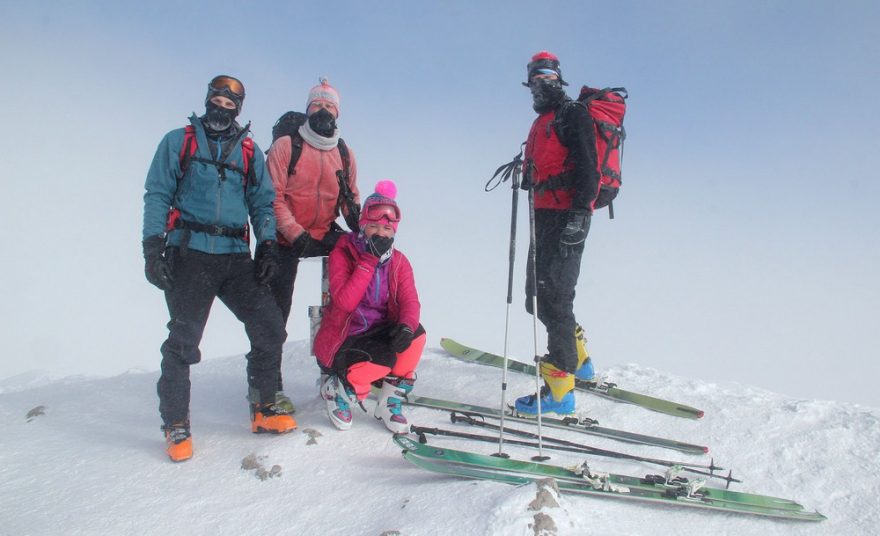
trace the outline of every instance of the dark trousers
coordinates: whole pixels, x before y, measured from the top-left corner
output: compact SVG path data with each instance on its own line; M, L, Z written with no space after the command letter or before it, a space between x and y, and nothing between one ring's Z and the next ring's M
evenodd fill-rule
M530 249L527 267L526 290L526 310L532 315L533 278L537 272L537 298L538 318L544 325L547 331L549 361L558 368L573 373L577 367L577 352L574 332L576 323L573 306L577 281L579 276L584 242L572 248L568 255L563 255L560 246L561 233L567 223L568 211L537 209L535 213L536 239L536 266L532 266Z
M386 324L370 330L364 333L348 337L337 352L330 370L324 369L325 373L334 373L344 378L348 370L352 365L366 361L391 368L395 366L398 354L391 349L391 331L396 324ZM416 338L425 333L424 328L420 323L412 337Z
M247 355L247 374L249 387L259 393L260 402L273 401L275 392L281 389L281 363L282 347L286 334L280 312L267 288L258 284L255 278L255 268L249 254L208 254L190 249L182 256L178 248L168 248L175 286L165 294L170 315L168 339L162 344L161 374L157 387L160 403L160 414L166 426L188 420L191 387L189 366L199 362L201 357L199 346L214 299L219 298L244 325L252 349Z
M300 258L328 256L332 247L320 242L312 241L304 252L296 248L279 244L279 269L278 273L269 284L272 295L282 314L284 325L286 326L290 313L295 282Z

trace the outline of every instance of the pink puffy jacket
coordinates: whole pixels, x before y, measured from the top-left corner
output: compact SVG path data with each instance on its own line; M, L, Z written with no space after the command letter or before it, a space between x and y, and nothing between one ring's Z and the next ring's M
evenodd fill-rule
M276 214L278 242L288 246L306 230L316 240L321 240L337 217L336 208L339 192L339 184L336 174L343 166L338 148L327 150L319 150L304 141L302 152L292 176L287 174L291 153L291 136L283 136L276 140L269 149L266 162L275 190L274 210ZM355 202L359 204L359 192L356 185L357 169L354 155L349 147L351 162L351 175L348 183L355 197Z
M351 319L366 291L374 274L379 259L371 254L359 251L352 241L353 234L349 233L340 238L329 257L329 266L330 302L324 309L321 325L314 342L314 352L319 363L325 367L330 368L336 353L346 338ZM420 322L420 303L415 285L412 267L405 255L395 249L389 262L388 281L389 294L387 319L388 323L404 323L415 332Z

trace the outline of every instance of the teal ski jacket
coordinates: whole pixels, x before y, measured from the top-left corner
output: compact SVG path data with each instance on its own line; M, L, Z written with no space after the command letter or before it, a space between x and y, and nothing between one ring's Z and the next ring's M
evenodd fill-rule
M188 167L186 175L182 176L180 161L185 132L184 127L168 132L159 144L146 178L144 200L143 238L165 235L169 211L173 208L180 210L180 219L189 222L243 229L250 218L252 225L251 232L259 243L268 240L275 240L276 222L273 206L275 195L273 183L266 169L263 153L255 143L253 160L254 180L250 184L240 171L227 168L223 171L213 164L193 159ZM242 253L250 251L248 242L238 237L213 235L205 232L189 231L190 235L188 248L211 254ZM195 130L197 146L196 157L207 160L215 160L219 156L210 154L210 147L201 121L194 113L189 119ZM242 170L243 164L241 141L248 133L243 130L224 162ZM166 242L168 246L179 246L184 232L181 228L168 231Z

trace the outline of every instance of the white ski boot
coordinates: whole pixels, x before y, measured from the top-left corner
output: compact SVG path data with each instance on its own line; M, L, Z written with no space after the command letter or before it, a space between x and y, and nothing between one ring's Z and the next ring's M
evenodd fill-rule
M352 414L350 405L355 399L354 393L349 392L344 385L340 385L340 381L336 375L326 375L321 384L320 393L325 402L329 418L336 428L340 430L347 430L351 428L352 422Z
M409 425L402 413L402 401L413 388L413 379L400 378L389 376L384 379L374 414L375 418L381 420L388 429L394 433L407 433L409 430Z

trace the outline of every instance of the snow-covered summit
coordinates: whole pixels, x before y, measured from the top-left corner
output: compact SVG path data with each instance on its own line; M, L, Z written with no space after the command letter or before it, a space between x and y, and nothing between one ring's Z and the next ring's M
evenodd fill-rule
M5 433L0 436L0 534L238 534L438 535L533 535L534 512L527 508L537 493L534 485L520 487L451 478L421 471L403 460L385 428L370 415L356 410L353 429L340 433L328 421L315 387L317 369L303 341L285 346L285 389L297 406L298 431L282 436L253 435L249 431L243 356L209 360L192 368L192 426L195 454L191 461L173 465L165 456L155 391L158 372L131 372L117 377L48 379L39 375L5 379L0 390L0 415ZM599 371L625 388L673 399L705 409L706 415L700 422L678 419L579 393L578 409L606 426L709 445L713 459L745 482L731 488L791 498L829 517L816 525L582 497L563 496L558 508L544 508L562 534L648 534L708 531L717 534L875 534L880 522L880 413L878 409L821 400L796 400L740 384L711 384L632 364ZM500 370L452 360L433 348L422 357L415 394L497 407L500 402ZM667 459L692 458L656 447L641 447L568 432L544 430L548 434L603 448ZM654 466L590 457L594 469L639 474L661 472ZM406 408L413 424L458 429L442 411ZM485 453L497 451L497 445L429 437L436 444ZM510 374L508 397L533 391L533 378ZM548 451L552 463L567 465L580 461L577 455ZM528 458L533 452L506 447L513 458Z

